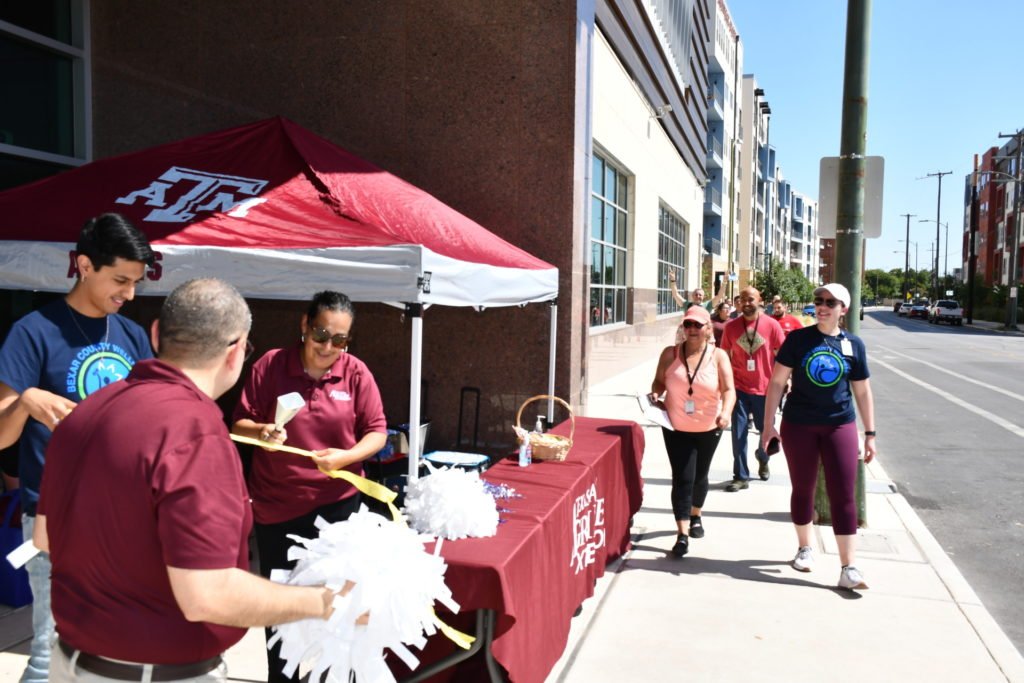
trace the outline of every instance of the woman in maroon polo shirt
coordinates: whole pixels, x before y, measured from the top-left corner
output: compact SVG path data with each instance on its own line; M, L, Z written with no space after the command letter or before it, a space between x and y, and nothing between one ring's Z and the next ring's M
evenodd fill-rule
M314 458L256 448L248 485L252 497L261 574L268 577L273 569L291 569L295 563L288 560L289 533L310 539L318 535L313 522L320 516L330 523L345 520L359 507L358 491L344 480L330 478L320 470L346 469L361 475L362 461L381 450L386 442L386 422L379 390L367 365L346 351L351 338L354 311L351 300L344 294L328 291L316 293L300 323L299 344L270 351L255 363L234 414L233 433L265 441L298 447L315 452ZM307 403L283 429L274 426L277 397L293 392L301 394ZM269 682L289 680L283 674L278 644L268 652Z

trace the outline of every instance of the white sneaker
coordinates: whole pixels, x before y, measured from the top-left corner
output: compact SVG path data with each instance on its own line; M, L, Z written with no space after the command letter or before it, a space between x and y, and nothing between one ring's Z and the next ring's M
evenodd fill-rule
M868 589L868 585L865 583L862 573L855 567L850 565L843 568L838 582L838 587L849 590L859 590Z
M815 562L813 550L810 546L801 546L798 551L792 562L793 569L803 572L809 572L813 570Z

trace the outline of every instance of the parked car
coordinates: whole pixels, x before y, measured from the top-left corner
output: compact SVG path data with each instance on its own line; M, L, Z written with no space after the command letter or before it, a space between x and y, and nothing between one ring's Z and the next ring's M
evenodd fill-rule
M929 314L930 302L926 299L918 299L913 302L908 313L908 318L919 318L927 320Z
M814 304L808 304L803 307L802 312L804 315L808 315L814 317L815 315L815 308Z
M898 317L903 316L908 316L911 306L911 302L898 302L894 309Z
M929 322L936 324L942 322L946 322L952 325L963 325L963 309L957 301L953 300L940 300L929 310Z
M903 302L901 301L896 301L893 305L893 312L898 314L899 311L903 304Z

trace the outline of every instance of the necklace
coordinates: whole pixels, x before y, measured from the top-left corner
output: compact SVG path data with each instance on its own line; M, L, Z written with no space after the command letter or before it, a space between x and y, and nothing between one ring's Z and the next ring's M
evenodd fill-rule
M76 317L75 312L65 298L65 303L72 321L85 340L88 347L94 344L79 323ZM109 335L109 314L103 318L105 318L105 332L99 344L104 344L107 342Z

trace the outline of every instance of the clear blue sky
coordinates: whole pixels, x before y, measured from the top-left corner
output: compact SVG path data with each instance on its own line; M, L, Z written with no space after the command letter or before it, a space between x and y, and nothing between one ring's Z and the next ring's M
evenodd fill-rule
M973 155L1006 143L997 136L1024 127L1024 90L1019 83L1023 62L1018 35L1024 25L1024 2L1016 0L965 3L954 0L874 0L871 19L867 154L885 157L882 237L868 240L866 268L903 268L906 221L900 214L918 214L910 219L911 242L917 242L920 268L926 270L935 236L938 180L924 177L929 173L953 171L942 179L941 222L949 222L949 271L961 266L964 217L964 178L972 169ZM820 158L839 154L847 3L841 0L726 0L744 47L743 73L754 74L772 108L770 135L782 172L798 191L817 197ZM941 230L940 273L945 261L945 229ZM916 267L913 246L910 251L910 268Z

